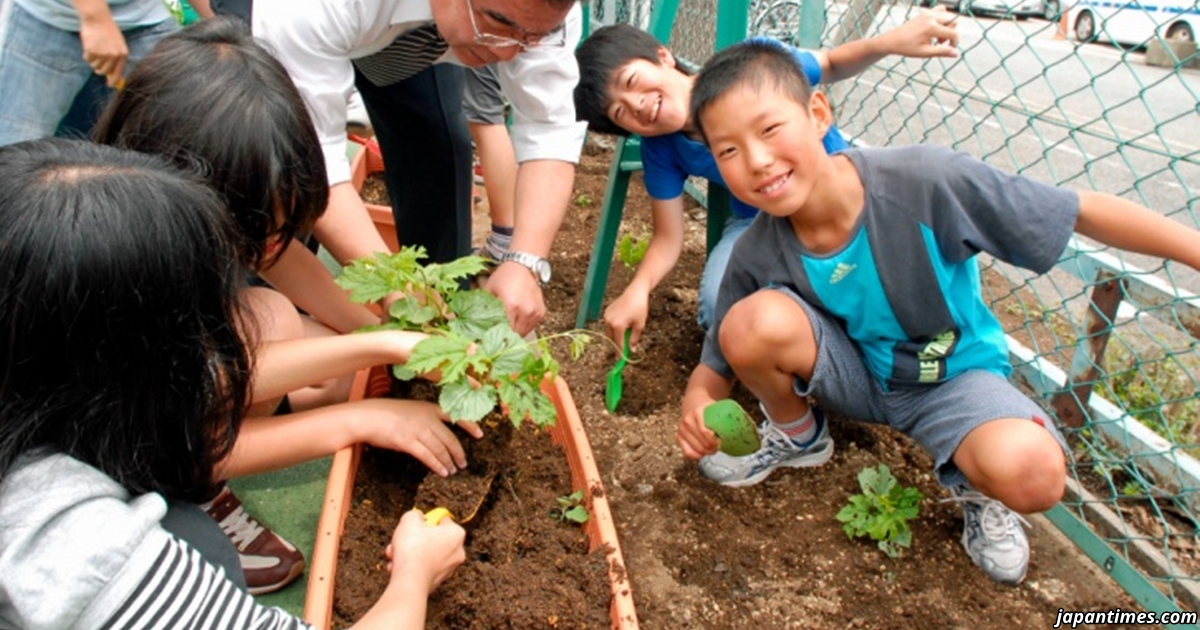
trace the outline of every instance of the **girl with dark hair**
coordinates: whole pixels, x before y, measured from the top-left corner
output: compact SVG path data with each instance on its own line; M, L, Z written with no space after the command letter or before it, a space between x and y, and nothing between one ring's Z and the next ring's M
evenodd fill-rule
M235 448L251 389L253 360L239 299L244 275L234 257L237 239L219 198L196 178L155 157L76 141L45 140L0 147L0 418L0 614L0 627L219 628L295 628L304 624L279 610L261 607L188 544L162 528L168 497L196 501L209 495L221 478L220 465ZM391 582L378 603L355 627L422 627L427 594L463 560L463 530L449 521L432 528L414 511L400 520L389 546Z
M98 142L166 157L178 163L204 163L208 181L223 197L239 232L235 251L246 272L258 274L275 288L255 287L242 290L246 311L244 330L253 332L259 345L246 422L237 445L217 468L222 479L273 470L330 454L357 441L411 453L439 475L452 474L467 464L462 448L437 404L416 401L376 400L347 403L352 373L367 366L406 362L411 349L424 335L394 331L344 335L380 319L364 306L350 303L325 266L295 238L308 232L329 202L322 150L305 105L283 67L233 18L212 18L193 25L165 39L143 59L104 114L95 134ZM237 543L251 593L265 593L281 588L301 575L304 564L301 553L245 512L236 496L226 489L204 507ZM475 423L462 427L477 438L482 433ZM289 404L279 409L285 395Z

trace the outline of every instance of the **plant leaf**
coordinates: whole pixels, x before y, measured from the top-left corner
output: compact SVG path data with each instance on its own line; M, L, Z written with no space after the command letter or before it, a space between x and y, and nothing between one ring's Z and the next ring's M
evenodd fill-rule
M578 524L583 524L589 519L589 513L582 505L577 505L566 510L562 515L568 520Z
M515 426L519 426L520 422L527 418L533 421L538 427L553 426L557 419L557 412L549 398L535 385L526 378L521 377L516 379L501 377L498 381L499 396L501 401L508 409L509 416Z
M455 382L443 385L439 397L439 404L452 420L461 420L475 422L482 420L496 405L496 388L489 384L474 387L468 382Z
M440 385L456 380L464 374L469 364L467 350L470 345L470 340L455 336L432 336L421 341L415 345L406 364L407 368L418 373L430 372L438 369L442 371Z
M452 293L448 298L448 306L456 316L447 323L450 330L465 337L473 339L481 339L487 331L503 323L507 329L507 316L502 302L492 294L479 290Z

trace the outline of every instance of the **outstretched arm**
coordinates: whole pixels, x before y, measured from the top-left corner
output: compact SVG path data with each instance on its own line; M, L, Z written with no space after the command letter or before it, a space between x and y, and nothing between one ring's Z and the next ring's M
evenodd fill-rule
M821 66L823 83L831 83L855 76L885 57L894 54L918 58L945 57L957 57L959 53L957 49L958 35L954 23L957 16L939 7L940 10L924 11L901 26L874 37L860 39L845 43L827 51L815 53Z
M1193 228L1183 225L1138 204L1112 195L1091 191L1079 192L1080 208L1075 227L1076 232L1100 242L1120 249L1177 261L1200 271L1200 232Z
M624 332L631 328L630 347L636 349L647 320L650 294L676 264L683 248L684 232L684 205L682 196L668 200L651 199L653 234L644 256L629 284L619 297L606 308L603 317L608 335L617 346L622 345Z

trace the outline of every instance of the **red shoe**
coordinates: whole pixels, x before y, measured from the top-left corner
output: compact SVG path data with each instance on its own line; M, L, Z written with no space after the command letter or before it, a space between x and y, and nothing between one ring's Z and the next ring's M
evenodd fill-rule
M249 593L256 595L269 593L279 590L299 578L303 573L305 566L303 554L290 543L273 532L244 510L241 502L226 486L211 503L200 506L212 517L231 540L237 550Z

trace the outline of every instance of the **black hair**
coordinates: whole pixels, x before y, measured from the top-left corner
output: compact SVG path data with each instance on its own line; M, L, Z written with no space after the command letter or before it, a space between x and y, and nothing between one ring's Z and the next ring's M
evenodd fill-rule
M161 158L75 140L45 139L0 147L0 419L0 479L7 475L23 456L43 452L63 453L99 469L134 494L153 492L197 502L211 498L215 489L213 469L231 450L250 396L251 358L239 330L239 294L245 274L234 256L234 230L219 196L200 179Z
M305 234L326 209L329 194L323 154L312 120L299 93L283 66L251 36L242 22L232 18L215 18L199 22L161 40L139 63L103 115L93 135L98 142L165 156L183 164L198 159L207 164L209 181L224 197L241 231L240 259L248 269L257 270L273 263L278 256L268 253L268 245L278 242L285 246L296 236Z
M757 92L768 86L777 89L807 110L814 90L794 54L785 44L769 38L755 37L728 47L717 53L702 67L693 85L691 96L690 115L700 135L708 142L704 132L701 115L715 101L736 87L747 87Z
M662 65L657 51L664 46L648 32L627 24L615 24L600 28L586 38L575 51L580 77L574 92L577 119L587 122L591 131L626 137L631 133L613 122L606 111L612 103L608 89L616 72L634 60L641 59ZM680 65L676 65L680 72L687 74Z

